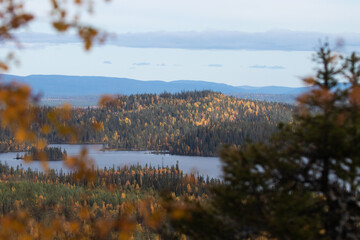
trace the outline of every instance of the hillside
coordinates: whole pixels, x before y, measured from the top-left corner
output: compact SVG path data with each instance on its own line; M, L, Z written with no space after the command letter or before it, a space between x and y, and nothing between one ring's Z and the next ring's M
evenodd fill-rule
M100 118L104 121L105 131L104 141L109 149L125 149L129 148L168 151L173 154L198 155L212 156L216 155L219 148L222 144L241 145L248 140L257 141L264 140L274 132L278 123L290 121L292 108L288 105L245 100L227 96L223 94L207 91L191 92L178 94L144 95L134 95L127 97L123 97L124 108L118 112L107 111L110 117L105 117L104 109Z
M174 94L164 93L159 95L153 94L142 94L119 97L120 106L111 106L100 108L72 108L72 117L66 125L74 126L79 131L77 143L103 143L105 148L109 150L143 150L164 151L173 154L187 155L216 156L220 147L224 144L235 145L242 145L248 140L256 141L265 140L276 131L278 122L290 122L294 106L284 104L245 100L210 91L195 91ZM0 132L0 151L8 151L27 149L30 147L16 145L8 130ZM67 143L70 139L65 139L52 132L46 136L50 143ZM37 118L42 119L57 108L47 107L41 107ZM101 132L96 131L92 126L94 122L102 122L104 127Z
M241 99L210 91L195 91L174 94L166 93L158 95L154 94L142 94L119 97L120 106L112 106L100 108L73 108L73 116L67 124L75 127L79 130L78 137L78 143L103 143L105 148L109 150L144 150L165 151L172 154L189 155L216 156L220 147L224 144L235 145L242 145L248 140L256 141L265 140L276 131L278 122L290 122L294 106L277 103L270 103ZM21 148L7 143L12 139L8 131L2 131L0 149L3 151ZM70 141L59 136L54 132L46 136L50 143L65 143ZM43 107L38 112L40 120L55 108ZM91 127L94 121L103 123L104 129L100 132L96 131Z

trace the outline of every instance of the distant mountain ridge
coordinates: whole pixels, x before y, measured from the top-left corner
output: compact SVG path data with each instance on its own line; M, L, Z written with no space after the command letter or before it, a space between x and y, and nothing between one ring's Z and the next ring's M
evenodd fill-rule
M126 78L91 76L77 76L55 75L39 75L19 76L2 74L1 79L6 82L13 80L20 82L29 84L35 93L42 93L45 97L68 96L86 96L108 94L120 94L127 95L141 93L155 93L157 94L165 92L173 93L183 91L206 90L221 92L225 94L245 93L254 94L279 94L298 95L308 90L308 87L300 87L296 88L276 86L257 87L245 86L233 86L221 83L208 82L204 81L180 80L168 82L162 81L143 81Z

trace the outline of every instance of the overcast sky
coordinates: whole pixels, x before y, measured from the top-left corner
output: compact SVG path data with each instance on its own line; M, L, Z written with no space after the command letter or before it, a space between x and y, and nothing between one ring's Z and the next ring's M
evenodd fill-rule
M360 1L352 0L216 0L114 0L109 3L102 1L95 1L95 13L91 16L83 15L83 20L118 36L111 40L104 46L98 46L88 53L84 53L76 38L70 35L60 37L54 34L47 21L48 11L47 0L29 0L30 7L38 16L36 23L21 33L19 37L24 43L25 48L17 53L21 62L21 66L11 69L11 74L25 75L34 74L91 75L126 77L142 80L161 80L168 81L182 79L211 81L237 85L267 86L268 85L301 86L301 76L306 76L312 72L311 56L320 39L328 38L334 44L340 36L345 42L344 52L360 49L360 31L358 25L360 21ZM5 53L10 47L2 45L0 52Z
M352 32L359 32L357 25L360 19L359 13L360 1L355 0L239 0L117 0L107 2L103 0L95 0L95 12L91 18L84 18L87 22L91 21L108 30L119 33L130 32L171 31L188 31L221 30L255 32L261 32L273 29L287 29L295 31L309 31L333 33ZM31 4L31 9L45 22L49 1L39 0L28 0ZM38 27L37 31L44 31L43 27Z

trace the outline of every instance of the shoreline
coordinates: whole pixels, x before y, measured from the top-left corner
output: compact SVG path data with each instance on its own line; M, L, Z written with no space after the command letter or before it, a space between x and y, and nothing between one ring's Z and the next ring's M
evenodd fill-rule
M169 151L158 151L146 149L130 149L122 148L118 149L110 148L102 148L98 150L103 152L108 151L110 151L108 152L115 151L131 151L129 152L138 151L142 151L147 152L151 154L157 154L162 155L160 154L166 155L164 154L169 154L171 155Z

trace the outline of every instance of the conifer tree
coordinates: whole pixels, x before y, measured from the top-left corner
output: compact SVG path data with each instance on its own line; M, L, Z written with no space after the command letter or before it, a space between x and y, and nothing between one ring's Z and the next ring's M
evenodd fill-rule
M223 166L225 184L212 188L212 198L205 204L191 202L182 207L168 199L164 205L170 213L182 209L186 214L171 219L173 228L196 239L254 239L261 237L272 239L360 239L360 203L359 194L360 172L360 89L359 85L360 67L359 57L354 53L348 59L332 52L328 44L324 44L316 54L314 59L318 65L315 77L306 78L305 81L312 89L298 99L298 108L292 123L280 126L280 132L274 135L269 143L251 143L239 149L228 147L222 150L221 155Z

